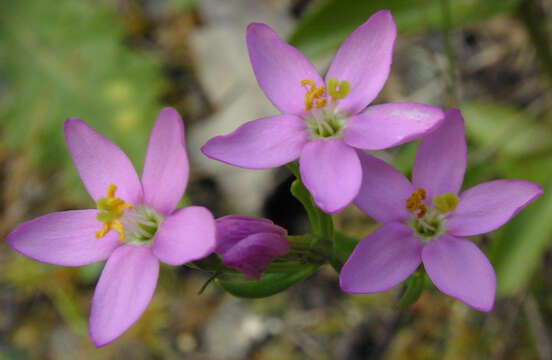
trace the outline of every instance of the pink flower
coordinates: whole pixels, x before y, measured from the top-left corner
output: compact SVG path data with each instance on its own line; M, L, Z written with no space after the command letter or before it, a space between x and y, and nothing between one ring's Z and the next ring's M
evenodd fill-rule
M237 269L252 279L259 280L263 272L277 256L283 255L289 251L290 246L286 236L286 230L274 224L271 220L248 217L231 215L216 219L217 239L217 244L215 252L223 256L223 262L227 265Z
M89 326L90 337L96 346L105 346L123 334L144 312L154 293L159 273L159 260L171 265L180 265L209 255L215 248L215 227L213 215L204 207L192 206L175 210L185 190L189 173L189 167L185 144L184 129L180 116L174 109L166 108L160 114L150 136L143 173L141 182L131 162L118 146L95 131L80 119L67 119L64 128L67 145L80 176L88 192L96 202L98 209L65 211L48 214L20 225L6 238L9 244L21 254L42 262L66 266L82 266L107 259L93 297Z
M384 10L376 13L348 37L338 51L324 81L309 60L295 48L286 43L266 24L252 23L247 30L247 43L252 66L260 86L272 103L281 111L281 115L263 118L246 123L229 135L216 137L208 141L202 148L203 153L208 157L236 166L253 169L266 169L280 166L299 158L300 170L303 182L312 194L317 205L330 214L339 212L354 200L359 190L362 177L361 164L355 149L379 150L399 145L421 136L436 127L443 117L443 110L433 107L415 103L394 103L365 107L372 102L383 87L390 72L393 48L397 30L390 11Z
M354 203L364 212L384 224L360 242L342 269L340 276L341 289L350 293L373 293L388 290L406 279L423 262L426 272L438 289L480 311L490 311L494 304L496 289L496 276L491 264L482 251L464 236L482 234L496 229L506 223L523 208L543 193L542 187L534 183L522 180L497 180L480 184L457 195L461 187L466 167L467 151L463 118L458 110L449 110L441 127L422 140L415 162L411 183L398 171L381 160L364 153L360 154L363 171L372 174L364 177L361 189Z

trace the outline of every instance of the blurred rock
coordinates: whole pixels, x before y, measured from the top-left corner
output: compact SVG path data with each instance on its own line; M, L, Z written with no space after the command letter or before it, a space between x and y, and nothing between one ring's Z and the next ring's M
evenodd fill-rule
M252 0L237 1L207 0L198 3L200 15L206 24L191 36L191 46L195 57L199 80L209 99L218 110L215 114L196 125L190 132L189 141L190 156L200 169L215 177L228 201L231 210L245 214L258 215L269 190L274 187L274 176L272 170L264 171L247 170L234 167L206 158L199 149L207 140L217 135L227 134L246 122L279 113L264 95L258 86L250 64L245 39L246 26L252 22L264 22L269 24L278 32L285 35L291 28L291 20L285 12L284 2L268 2Z
M244 359L254 346L271 335L276 335L282 332L284 325L281 319L261 316L251 312L248 308L246 302L235 298L226 297L226 301L222 303L206 325L204 334L205 336L205 345L208 353L216 359L223 360Z

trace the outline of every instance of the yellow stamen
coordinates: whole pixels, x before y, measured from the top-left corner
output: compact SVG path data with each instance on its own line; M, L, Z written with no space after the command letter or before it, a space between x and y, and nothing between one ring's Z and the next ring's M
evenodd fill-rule
M114 221L113 221L111 225L112 229L116 231L120 234L119 239L120 242L124 241L126 236L125 233L124 227L120 221L116 220Z
M326 102L325 98L323 97L325 92L325 86L316 87L316 83L311 79L303 79L300 84L307 89L307 93L305 95L305 110L308 111L312 110L313 106L313 103L316 99L316 104L317 108L321 108L325 106Z
M417 215L418 218L422 218L426 215L427 211L427 207L422 203L426 198L426 192L424 188L419 188L406 200L406 209L411 212L419 211Z
M322 108L326 105L327 101L327 99L325 98L319 98L321 99L317 99L316 104L317 108Z
M133 209L133 205L124 202L122 199L115 197L115 193L117 189L116 184L111 184L107 190L107 197L101 198L97 201L97 208L100 210L97 215L98 220L104 223L102 229L96 233L96 238L102 238L112 229L120 234L119 239L120 241L124 241L126 236L123 224L118 220L123 214L126 209Z

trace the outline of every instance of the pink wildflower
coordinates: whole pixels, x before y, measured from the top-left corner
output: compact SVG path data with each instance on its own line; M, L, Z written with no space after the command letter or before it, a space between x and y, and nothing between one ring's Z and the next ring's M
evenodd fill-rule
M90 337L96 346L105 346L123 334L144 312L152 297L157 283L160 261L173 265L180 265L209 255L215 248L215 227L213 215L204 207L192 206L175 210L186 188L189 172L189 167L185 144L184 129L180 116L174 109L166 108L160 114L150 136L143 174L140 181L131 162L118 146L95 131L80 119L68 119L64 126L66 141L71 155L86 189L96 202L98 209L65 211L52 213L21 224L7 238L8 243L20 253L42 262L67 266L82 266L107 259L92 300L89 328Z
M467 151L463 118L458 110L449 110L442 126L422 140L415 162L411 183L398 171L383 161L364 153L359 152L364 173L371 174L364 177L361 189L354 203L364 212L384 224L360 242L342 269L340 276L341 289L350 293L373 293L387 290L402 282L423 262L426 272L438 289L480 311L490 311L494 304L496 289L496 277L492 265L480 249L464 237L488 232L496 229L506 223L523 208L542 194L544 190L538 185L528 181L511 179L486 182L471 188L458 195L466 169Z
M250 24L247 30L247 43L252 66L261 89L282 114L260 119L246 123L229 135L216 137L208 141L201 149L206 156L235 166L254 169L265 169L281 166L298 158L302 180L313 196L318 206L328 213L337 213L353 201L359 190L362 177L361 165L355 149L379 150L402 144L425 134L437 126L443 117L443 111L435 107L414 103L392 103L367 107L376 97L385 84L390 71L392 53L397 31L391 12L384 10L376 13L349 36L338 51L324 81L320 76L314 66L300 51L286 43L268 25L257 23Z

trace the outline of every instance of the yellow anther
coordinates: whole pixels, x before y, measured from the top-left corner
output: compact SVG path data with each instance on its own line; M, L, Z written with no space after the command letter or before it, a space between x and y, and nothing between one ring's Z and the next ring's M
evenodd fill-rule
M102 230L97 232L96 233L96 237L99 238L104 237L110 229L110 225L108 223L110 222L105 222L103 225Z
M116 184L111 184L107 190L107 198L100 198L97 202L97 208L100 210L97 215L98 220L104 223L102 229L96 233L96 238L102 238L112 229L116 231L120 234L119 239L120 241L124 241L125 237L124 225L118 220L123 214L126 209L133 209L133 205L126 203L121 199L114 196L117 189Z
M418 211L417 218L423 218L427 212L427 209L423 202L426 198L426 192L423 188L419 188L406 200L406 209L411 212Z
M322 108L326 105L327 101L327 99L325 98L319 98L321 99L317 99L316 104L317 108Z
M329 79L327 84L328 88L328 94L331 96L333 101L336 101L344 98L348 95L351 90L351 86L349 82L345 80L340 81L336 78Z
M445 213L450 212L455 210L459 202L459 198L456 194L448 192L434 197L433 202L438 211Z
M305 86L310 85L311 90L307 89L309 92L316 87L316 86L315 82L311 79L303 79L301 82L301 86L307 87Z
M114 198L116 190L117 190L117 186L114 184L110 184L107 190L107 194L108 198Z
M317 108L321 108L325 106L326 102L324 97L325 91L325 86L316 87L316 83L311 79L305 79L301 81L301 85L307 89L307 93L305 95L305 110L308 111L312 110L313 106L313 103L316 99L316 104Z

